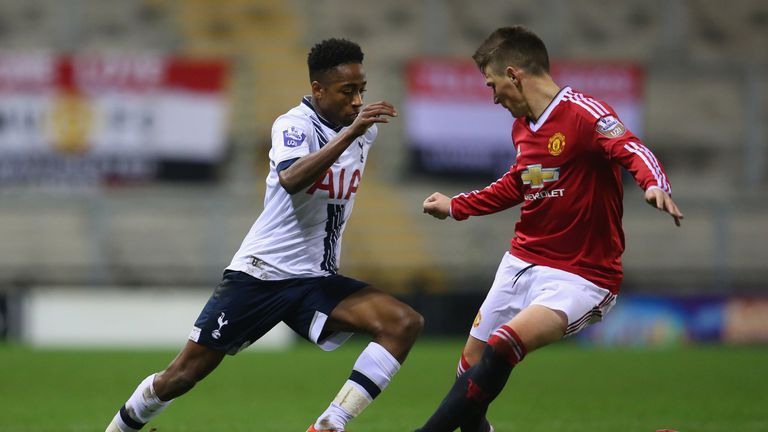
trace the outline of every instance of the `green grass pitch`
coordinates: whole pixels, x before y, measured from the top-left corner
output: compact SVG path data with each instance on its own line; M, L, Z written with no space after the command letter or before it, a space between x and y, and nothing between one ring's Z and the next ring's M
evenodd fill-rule
M736 348L714 346L651 350L585 348L564 342L532 354L514 371L507 386L488 414L498 432L653 432L664 427L682 432L768 431L768 347ZM358 339L329 354L303 342L286 352L248 352L226 359L214 373L150 424L160 432L209 432L214 431L303 432L330 401L347 376L364 342ZM115 411L146 375L165 366L176 352L94 351L37 350L0 344L0 432L63 432L102 431ZM414 430L431 414L451 384L462 339L437 340L424 338L418 342L406 364L385 392L363 414L348 425L352 432L405 432Z

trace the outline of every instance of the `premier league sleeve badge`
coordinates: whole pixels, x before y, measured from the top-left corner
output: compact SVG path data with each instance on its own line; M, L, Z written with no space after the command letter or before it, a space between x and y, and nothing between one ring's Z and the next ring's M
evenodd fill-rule
M292 126L283 131L283 135L284 143L285 147L294 148L299 146L303 143L306 138L304 131L294 126Z

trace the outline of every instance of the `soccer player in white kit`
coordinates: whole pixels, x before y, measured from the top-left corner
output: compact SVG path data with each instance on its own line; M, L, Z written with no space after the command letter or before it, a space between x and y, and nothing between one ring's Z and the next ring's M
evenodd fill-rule
M185 347L165 370L147 377L119 410L107 428L107 432L138 431L174 399L185 393L217 367L226 354L234 355L258 339L282 320L303 337L325 350L335 349L356 331L371 335L372 341L359 356L348 379L329 406L309 427L308 432L344 431L347 422L361 412L386 387L405 359L423 326L423 318L410 307L390 295L363 282L337 274L342 235L360 185L369 150L378 133L376 123L386 123L398 113L388 102L377 102L363 107L362 101L366 86L362 51L356 43L341 39L329 39L316 44L308 54L308 63L312 94L274 122L264 210L251 228L224 274L223 278L197 319Z
M650 150L630 131L626 129L610 106L570 88L557 85L549 74L549 60L545 45L533 32L518 26L497 29L483 42L473 57L493 95L494 102L503 106L513 115L512 139L517 149L517 159L507 174L484 189L451 197L436 192L424 201L423 211L440 219L451 217L457 221L498 212L520 204L521 213L509 251L503 256L491 288L473 324L458 367L458 378L440 405L419 432L449 432L459 428L464 432L494 432L484 415L488 406L503 389L514 366L530 352L560 340L601 319L615 302L623 276L621 258L624 248L621 167L625 168L645 192L646 202L671 215L678 227L683 216L671 197L671 187L662 166Z

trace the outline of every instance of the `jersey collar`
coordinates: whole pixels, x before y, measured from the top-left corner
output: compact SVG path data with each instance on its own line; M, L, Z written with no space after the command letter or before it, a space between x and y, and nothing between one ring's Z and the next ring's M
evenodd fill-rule
M532 132L537 132L540 128L546 121L552 112L559 103L564 97L567 92L570 91L570 87L566 86L561 89L549 104L545 110L535 123L530 121L528 122L529 126Z
M335 124L327 120L318 113L314 107L311 102L310 96L304 96L302 99L302 103L310 109L317 117L321 123L336 133L340 132L343 127Z

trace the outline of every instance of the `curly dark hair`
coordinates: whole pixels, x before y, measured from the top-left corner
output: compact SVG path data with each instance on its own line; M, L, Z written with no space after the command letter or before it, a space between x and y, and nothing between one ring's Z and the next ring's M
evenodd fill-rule
M346 39L331 38L322 41L314 46L308 53L307 60L310 80L316 80L319 75L340 65L351 63L357 63L362 64L364 55L359 45Z

